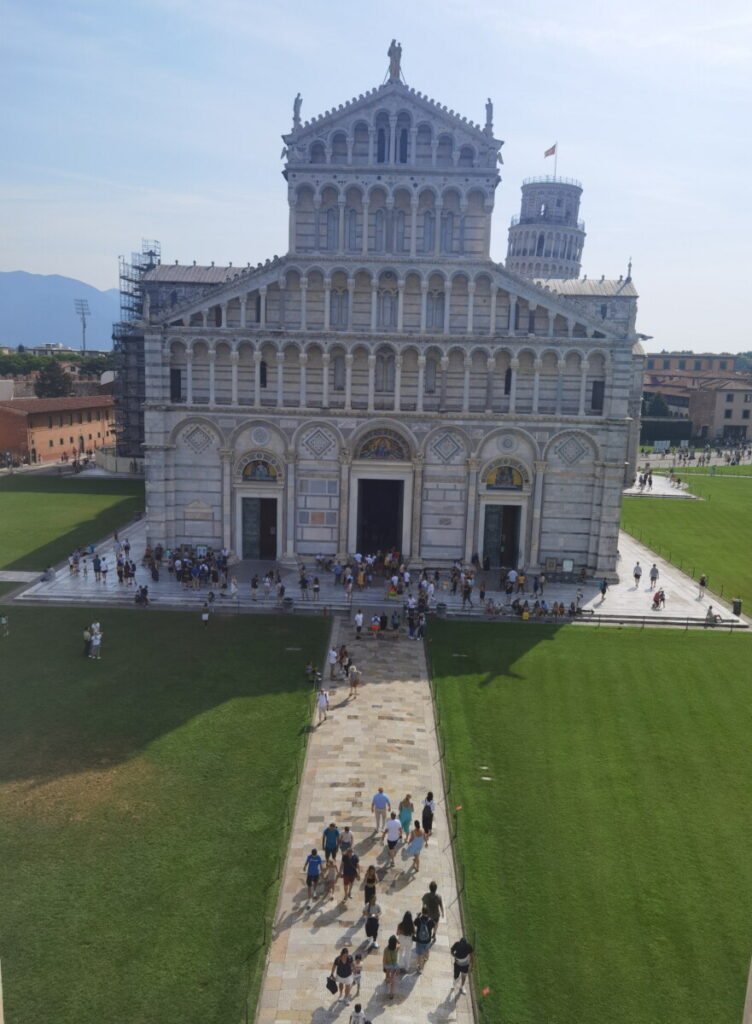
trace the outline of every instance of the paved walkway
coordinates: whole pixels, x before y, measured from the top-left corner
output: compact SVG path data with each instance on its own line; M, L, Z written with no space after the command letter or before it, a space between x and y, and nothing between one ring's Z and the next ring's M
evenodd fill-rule
M354 1003L360 1001L369 1020L382 1017L391 1024L455 1021L468 1024L474 1020L470 995L451 997L452 962L448 947L462 935L447 816L423 645L406 638L354 641L354 631L343 615L333 621L333 642L347 642L363 678L358 699L347 702L348 686L342 681L330 684L330 715L311 735L276 918L269 960L256 1018L257 1024L318 1024L335 1020L346 1023ZM447 912L423 975L412 972L399 978L394 999L388 1000L383 982L382 950L407 909L414 915L431 880L436 881ZM388 867L386 848L374 834L370 799L382 785L397 811L399 802L409 791L418 813L427 790L433 790L437 801L434 836L422 854L419 874L414 873L400 848L394 869ZM361 882L356 883L352 899L342 903L341 881L334 900L325 902L319 895L308 912L303 865L312 846L321 849L321 832L332 821L352 829L361 870ZM344 945L353 953L363 952L364 965L360 995L349 1004L334 1001L323 985L334 958ZM382 908L379 949L365 954L362 877L370 864L376 864L380 880L376 897Z

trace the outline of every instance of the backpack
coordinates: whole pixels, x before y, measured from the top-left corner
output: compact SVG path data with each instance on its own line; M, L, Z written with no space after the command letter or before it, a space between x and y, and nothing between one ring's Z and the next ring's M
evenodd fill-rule
M421 916L418 921L416 933L416 941L419 943L426 943L430 942L431 936L431 932L430 927L425 917Z

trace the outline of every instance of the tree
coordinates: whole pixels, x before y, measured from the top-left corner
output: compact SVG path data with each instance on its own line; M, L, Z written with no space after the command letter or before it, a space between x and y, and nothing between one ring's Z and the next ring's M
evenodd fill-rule
M670 413L668 405L661 394L655 393L649 400L647 404L646 411L647 415L653 417L668 417Z
M72 381L70 376L64 372L59 363L54 359L50 359L39 371L34 387L36 396L40 398L49 398L64 397L70 395L72 388Z

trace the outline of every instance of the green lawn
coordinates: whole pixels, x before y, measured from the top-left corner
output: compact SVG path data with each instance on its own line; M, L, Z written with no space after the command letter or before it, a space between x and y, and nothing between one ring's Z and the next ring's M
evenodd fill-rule
M87 477L85 473L75 476L64 476L21 473L0 478L0 569L41 570L66 558L77 546L96 542L126 523L144 506L144 487L142 481Z
M0 929L6 1019L16 1024L103 1024L201 1024L240 1021L250 981L254 1000L263 962L264 917L274 910L278 861L287 848L287 809L294 807L297 759L302 759L312 700L302 669L308 657L323 658L329 622L322 618L221 616L202 627L198 614L100 609L12 609L10 638L0 640L0 821L0 862L3 876ZM101 662L82 657L81 628L95 617L105 630Z
M459 860L466 872L465 908L478 952L476 984L488 1024L736 1024L741 1018L752 942L750 784L752 773L750 665L752 637L741 635L557 627L536 627L449 623L431 632L429 646L451 785L449 806L459 805Z
M747 553L752 545L752 483L745 479L730 475L714 477L695 475L691 477L690 492L703 497L704 501L692 501L630 497L624 498L622 510L622 528L685 571L698 577L703 573L707 574L711 591L729 600L738 596L752 601L752 560Z

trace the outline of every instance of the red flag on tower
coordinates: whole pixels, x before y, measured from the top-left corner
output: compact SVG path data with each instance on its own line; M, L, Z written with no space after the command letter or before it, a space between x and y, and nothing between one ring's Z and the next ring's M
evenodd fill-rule
M557 144L555 144L544 152L544 158L555 155L556 153Z

